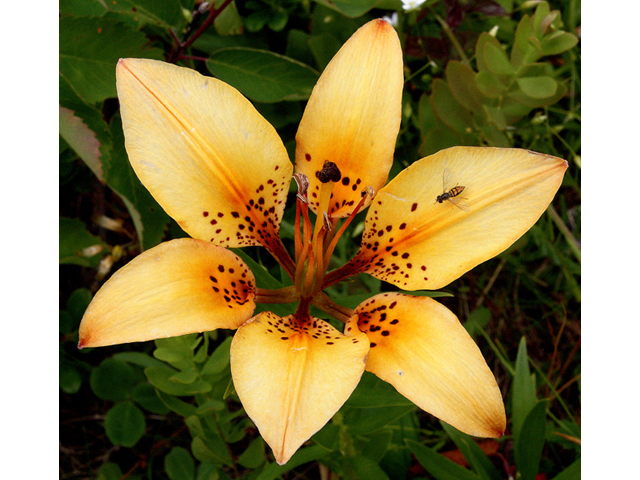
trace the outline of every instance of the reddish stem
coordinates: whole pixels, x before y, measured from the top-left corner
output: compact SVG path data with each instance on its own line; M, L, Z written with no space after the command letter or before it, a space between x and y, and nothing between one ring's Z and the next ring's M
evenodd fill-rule
M215 20L220 13L230 4L232 0L225 0L218 9L214 8L215 3L212 1L208 16L196 31L187 39L181 42L178 41L174 33L173 35L177 42L177 48L170 53L168 60L169 63L174 63L183 58L185 58L183 55L184 51L192 45L195 41Z

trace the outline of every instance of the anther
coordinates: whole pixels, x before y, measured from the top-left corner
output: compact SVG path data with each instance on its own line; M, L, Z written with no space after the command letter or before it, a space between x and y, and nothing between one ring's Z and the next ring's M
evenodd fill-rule
M361 197L363 197L368 194L373 200L375 193L372 187L371 186L367 186L364 190L361 191Z
M298 187L297 198L304 203L308 203L307 194L309 183L308 177L306 175L299 173L293 173L293 177Z
M341 173L335 162L325 161L323 166L321 170L316 172L316 177L323 183L334 182L338 182L341 178Z
M326 212L323 212L323 226L325 231L330 231L332 227L332 225L328 215Z

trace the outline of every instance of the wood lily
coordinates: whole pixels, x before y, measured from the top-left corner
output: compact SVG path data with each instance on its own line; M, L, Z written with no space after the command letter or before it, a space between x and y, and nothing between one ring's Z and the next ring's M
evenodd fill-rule
M397 34L387 22L377 19L360 28L329 63L309 99L296 138L295 175L284 146L274 129L234 87L184 68L152 60L122 59L117 65L117 84L127 151L135 172L163 208L193 238L168 241L141 254L106 281L89 306L80 326L80 347L95 347L225 328L237 329L231 347L231 369L236 393L280 464L286 463L296 450L326 423L351 395L365 369L385 380L421 408L472 435L488 437L502 436L506 422L501 393L477 346L451 311L431 298L397 293L378 294L352 310L335 303L323 290L355 274L367 273L406 290L440 289L475 266L505 250L537 221L559 188L567 165L564 160L523 150L455 147L417 161L386 185L401 119L402 54ZM260 245L270 252L293 281L293 286L278 290L259 289L246 263L227 248ZM368 207L362 242L356 257L341 267L328 272L334 247L356 213ZM297 183L294 254L292 259L278 234L292 175ZM464 188L465 210L447 201L436 201L449 187L442 184L445 169ZM254 316L255 304L298 302L295 312L283 318L267 311ZM308 312L311 304L346 324L343 332Z

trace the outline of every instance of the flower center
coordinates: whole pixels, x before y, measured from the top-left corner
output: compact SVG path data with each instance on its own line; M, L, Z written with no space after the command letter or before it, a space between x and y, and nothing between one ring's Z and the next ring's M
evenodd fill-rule
M318 200L318 208L314 225L310 219L308 193L310 181L304 174L297 173L293 175L298 187L294 230L295 248L295 261L292 262L284 247L274 252L275 256L292 278L294 285L276 290L256 289L256 303L288 303L299 301L298 308L294 317L299 323L305 323L310 319L309 309L312 303L321 310L346 323L353 313L351 309L340 306L330 299L322 290L327 287L323 283L335 248L339 239L365 203L366 195L374 196L373 189L369 186L361 192L361 200L344 222L338 227L339 218L333 218L327 215L334 185L341 180L341 172L335 163L326 161L322 169L315 173L321 184L313 194ZM347 273L339 278L343 279L351 275ZM292 268L285 268L292 264Z
M295 235L295 267L294 284L301 298L297 313L300 318L308 318L308 309L311 302L324 304L324 300L329 301L328 297L321 295L323 280L329 266L333 252L339 239L360 209L364 203L366 193L373 196L373 190L369 187L362 192L361 200L349 217L348 217L338 229L338 219L329 217L327 213L334 184L342 179L340 171L335 163L326 161L320 171L316 172L316 177L322 182L318 194L318 213L313 227L309 215L309 209L307 196L309 183L307 176L298 173L293 175L299 188L296 200Z

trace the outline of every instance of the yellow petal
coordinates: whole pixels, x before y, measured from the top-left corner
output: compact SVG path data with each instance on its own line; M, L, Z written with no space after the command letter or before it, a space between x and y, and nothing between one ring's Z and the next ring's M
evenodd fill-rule
M504 406L499 388L479 349L454 314L445 307L429 297L415 297L394 293L375 295L357 307L353 316L347 323L345 331L347 335L361 331L365 332L371 343L366 369L391 384L402 394L421 408L468 434L483 437L498 437L503 434L506 424Z
M525 150L473 147L452 147L420 160L403 171L377 194L367 215L361 249L349 265L407 290L438 289L448 284L479 264L497 255L509 247L533 225L547 208L561 184L568 163L562 159ZM435 202L438 196L457 185L465 188L454 200L463 199L467 207L463 210L447 200L441 203ZM452 180L450 185L443 186L444 171L448 169Z
M192 70L157 61L140 59L121 59L117 66L117 87L128 155L136 174L158 202L190 236L222 246L233 247L262 244L277 236L292 173L292 166L282 142L273 128L237 90L218 80L203 76Z
M369 185L376 191L385 184L392 164L395 144L401 121L401 99L403 84L402 52L398 36L389 23L383 20L373 20L362 27L349 39L326 67L313 91L306 108L296 138L296 171L304 174L310 179L309 198L312 209L317 212L320 183L315 175L327 160L336 163L342 174L342 178L334 187L329 213L333 217L348 216L360 200L362 191Z
M254 309L255 281L252 273L239 257L230 251L196 239L177 239L159 245L139 255L113 275L97 293L87 309L81 322L79 347L93 347L154 339L212 330L218 328L236 328L252 316Z
M286 463L299 447L328 422L348 398L356 387L364 370L365 357L369 349L365 334L348 337L338 331L325 321L314 318L299 328L297 318L293 316L282 318L270 312L263 312L247 324L239 328L233 339L231 347L231 370L236 391L248 415L255 423L264 439L272 449L277 462L281 464Z

